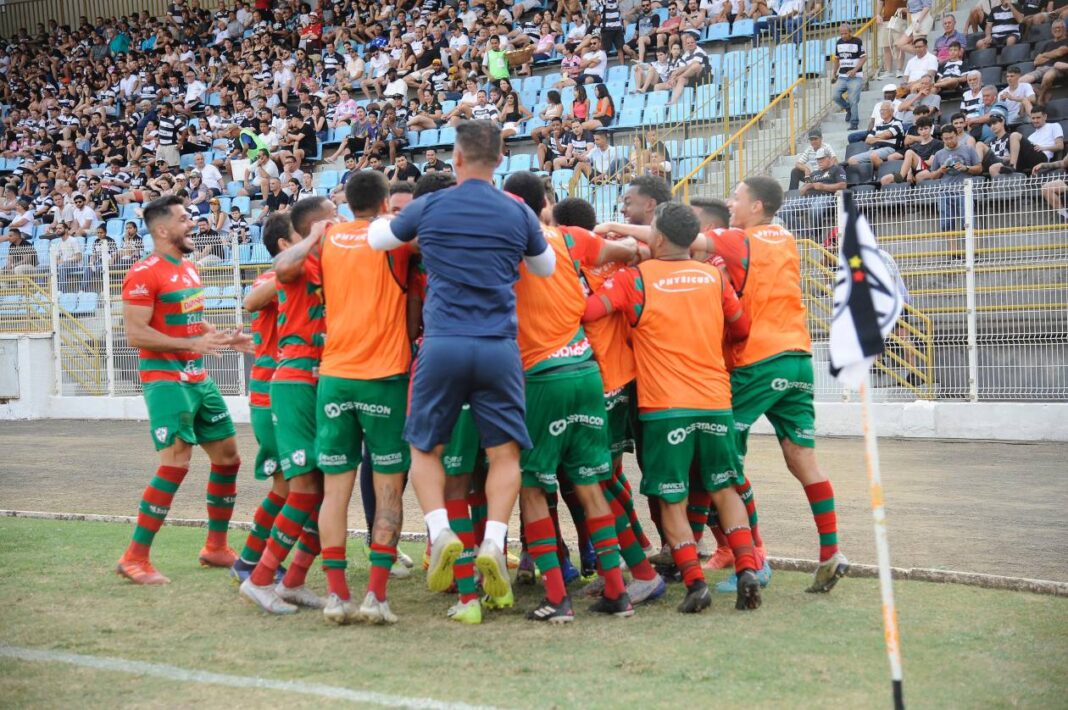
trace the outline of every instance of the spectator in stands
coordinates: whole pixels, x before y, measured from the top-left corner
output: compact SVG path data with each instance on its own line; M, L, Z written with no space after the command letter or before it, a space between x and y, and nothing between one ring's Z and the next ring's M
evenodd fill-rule
M791 170L789 188L791 190L796 190L802 182L806 180L813 172L819 169L817 153L826 148L837 161L833 148L824 144L822 131L818 128L813 128L808 133L808 146L797 155L794 168Z
M193 235L194 252L188 255L189 260L201 267L212 266L219 264L225 259L225 253L221 236L219 232L211 228L206 217L200 217L197 222L197 230Z
M666 84L671 71L668 59L668 51L661 46L655 49L655 61L648 63L639 63L634 70L634 79L629 90L633 93L645 93L651 90L658 84Z
M1051 123L1047 121L1047 112L1045 106L1039 104L1032 107L1030 115L1031 123L1034 130L1028 137L1030 141L1036 148L1044 153L1046 162L1053 160L1054 154L1063 152L1065 148L1063 130L1060 124L1055 122Z
M806 198L798 203L795 208L799 219L798 229L811 229L819 236L825 227L824 221L827 215L835 211L835 199L834 194L846 188L847 182L845 171L838 163L833 152L828 147L821 147L816 153L817 169L807 176L799 189L800 194ZM817 241L821 241L817 235Z
M934 18L931 13L933 0L907 0L906 4L907 14L907 26L903 34L898 40L898 48L904 53L919 53L919 48L916 44L916 39L924 38L923 48L926 49L926 38L933 27ZM906 76L908 71L906 64Z
M84 268L84 253L82 243L71 234L71 230L64 230L61 235L59 242L54 246L57 252L56 258L57 264L57 276L60 287L65 293L75 290L80 283Z
M581 56L579 65L580 72L574 81L579 84L604 83L607 67L607 54L601 47L600 37L589 37L588 49Z
M242 214L239 206L232 206L230 212L229 218L224 229L219 230L227 235L229 241L236 238L237 244L243 244L251 242L251 237L249 224L244 215Z
M564 126L562 119L558 118L551 120L549 132L537 147L538 163L543 171L552 172L557 159L563 157L566 147L568 131Z
M847 160L848 165L853 166L870 163L876 172L880 165L899 149L904 135L904 130L900 121L894 117L894 105L888 101L884 101L879 105L880 119L865 138L864 142L869 146L870 150L854 155Z
M953 14L947 13L942 18L942 23L943 33L935 40L934 53L939 62L946 62L950 57L950 49L953 43L957 43L961 49L968 44L965 35L956 29L956 19Z
M985 85L981 91L981 101L971 114L967 117L966 122L969 131L976 141L989 142L993 137L988 125L991 112L995 104L997 96L997 88L993 85Z
M10 229L17 229L31 235L34 227L34 211L30 209L31 205L30 201L24 197L19 197L14 204L14 211L7 226Z
M608 145L608 137L606 131L595 131L594 136L594 146L588 153L588 161L579 164L576 169L580 171L590 179L591 183L598 184L604 184L612 181L621 168L623 161L615 147Z
M960 111L967 117L979 114L980 106L982 103L982 76L980 71L973 70L965 73L965 78L967 86L962 96L960 107Z
M229 218L226 212L221 209L221 203L218 198L213 197L208 200L208 211L206 215L210 228L220 233L228 232Z
M895 110L895 117L901 121L904 128L907 132L914 122L914 112L917 107L926 106L936 118L940 115L941 98L934 90L933 80L929 77L925 76L914 84L914 91L904 98L897 106Z
M969 33L983 32L987 16L999 0L980 0L969 13L965 25L965 31Z
M961 43L953 42L948 46L948 57L940 64L933 89L940 94L944 92L956 92L962 87L967 85L968 80L963 71L963 51Z
M941 129L941 136L944 147L934 154L928 169L919 172L916 176L916 184L931 181L939 181L943 184L950 185L961 183L969 177L979 175L983 169L979 157L974 148L961 144L956 131L952 125L944 124ZM964 214L964 199L959 190L945 189L938 192L938 204L941 231L947 233L958 231L962 228L962 221ZM958 247L959 241L952 236L947 236L950 251L955 251Z
M135 223L129 222L126 226L126 232L123 239L123 243L116 257L116 263L118 267L123 269L127 268L144 257L144 252L143 239L137 232Z
M915 176L920 172L928 169L935 153L942 149L944 145L942 141L934 138L934 122L930 116L924 116L917 119L915 127L918 134L918 139L907 146L901 158L891 157L893 159L903 159L901 169L895 173L889 173L880 178L880 183L885 186L894 183L904 182L915 183Z
M673 105L680 99L685 87L689 85L694 86L708 79L710 74L710 65L706 52L697 45L697 36L692 32L684 32L682 41L683 51L680 65L669 77L668 82L672 87L672 93L666 105Z
M1041 189L1041 195L1048 205L1064 220L1068 222L1068 183L1062 177L1045 183ZM1056 170L1068 170L1068 156L1061 160L1039 164L1033 169L1033 173L1037 175L1046 172Z
M1032 84L1039 82L1038 99L1040 103L1048 103L1054 83L1059 79L1068 77L1068 24L1068 20L1055 19L1051 24L1052 38L1039 44L1037 48L1038 52L1034 58L1035 69L1021 78L1021 82Z
M652 10L651 0L642 0L635 7L628 19L636 24L635 32L631 40L624 46L624 54L628 57L636 57L639 64L645 62L645 55L655 43L655 31L660 25L660 16Z
M846 120L851 130L857 130L859 123L859 104L864 81L863 68L867 57L861 40L853 34L851 23L844 22L839 25L839 35L832 58L832 73L836 80L832 92L835 103L846 111Z
M1023 17L1021 24L1026 28L1033 27L1045 24L1050 17L1057 18L1059 15L1059 11L1055 10L1055 4L1054 0L1018 0L1017 6Z
M921 35L914 38L911 43L914 54L906 64L904 72L904 79L899 88L899 94L903 90L907 92L912 92L916 90L921 79L927 77L934 81L939 67L937 58L926 50L928 45L926 37Z
M69 232L74 236L84 237L88 237L96 223L99 221L97 214L87 203L86 197L80 193L75 193L73 197L74 208L71 213L70 228Z
M261 223L271 214L275 212L282 212L287 211L292 199L283 191L281 182L277 177L269 179L269 189L264 198L263 203L263 209L257 221Z
M448 163L439 159L437 155L437 150L430 148L425 151L424 156L426 160L421 169L424 174L430 172L452 172L452 166Z
M1035 167L1043 162L1043 154L1034 147L1032 143L1018 132L1008 131L1006 113L1000 105L990 115L989 126L994 137L989 145L989 149L983 156L984 168L992 178L1001 175L1017 172L1030 175Z
M875 18L879 27L879 43L883 48L883 54L882 71L878 78L884 78L895 75L899 77L903 75L904 57L904 52L897 46L907 27L907 10L905 0L879 0L879 7Z
M396 158L396 163L385 171L386 178L392 183L401 182L408 182L414 184L422 174L420 170L413 164L409 162L407 156L403 154L399 154Z
M89 248L86 260L86 264L81 286L82 291L100 291L102 284L104 262L106 258L109 264L114 261L118 251L118 247L113 239L106 234L105 226L99 226L96 231L94 239Z
M522 129L521 124L533 117L532 113L522 104L519 96L514 92L510 92L504 97L502 107L498 115L498 122L500 123L502 139L506 139L519 134Z
M25 234L21 230L15 229L0 236L0 241L7 241L10 245L8 250L6 266L0 269L0 273L21 274L33 274L37 269L37 253Z
M592 117L582 125L586 130L593 131L611 126L615 117L616 110L614 102L605 84L598 84L595 89L595 93L597 100L593 110Z
M220 170L213 164L207 161L203 153L197 153L194 157L194 163L195 169L199 172L203 186L208 189L211 194L216 196L221 194L223 189L223 179Z
M861 142L865 140L867 136L880 119L880 109L882 102L876 102L870 116L867 128L849 133L847 139L849 143ZM882 87L882 93L883 101L889 101L895 110L900 103L900 99L896 99L898 87L894 84L887 84Z
M623 64L625 60L624 47L624 39L626 24L621 7L621 0L600 0L600 41L606 52L616 51L619 63ZM696 0L690 0L696 6Z
M577 170L586 170L578 164L590 162L588 154L592 140L592 135L588 130L584 129L581 123L575 122L567 139L564 154L553 161L553 170L567 168Z
M995 47L999 48L1013 45L1021 39L1021 25L1025 16L1012 4L1011 0L1000 0L999 4L993 7L985 20L985 37L979 40L976 46L981 49Z
M1035 92L1030 84L1021 81L1021 71L1019 66L1013 65L1006 70L1007 87L997 94L999 103L1005 104L1008 110L1006 121L1009 127L1015 130L1029 115L1036 98Z

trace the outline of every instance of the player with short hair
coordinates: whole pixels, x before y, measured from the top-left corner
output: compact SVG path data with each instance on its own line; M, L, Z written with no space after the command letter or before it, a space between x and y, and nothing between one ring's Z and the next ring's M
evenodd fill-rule
M324 614L328 620L341 624L357 620L380 624L398 621L385 596L389 575L396 558L403 513L401 498L409 465L409 450L403 438L411 352L406 325L407 277L412 246L406 245L386 253L367 248L367 229L374 218L389 211L389 184L380 172L362 170L349 178L344 192L355 219L330 226L321 240L312 277L321 284L327 305L326 328L329 335L323 351L317 401L318 466L324 475L324 497L320 521L324 565L330 592ZM371 568L367 593L358 609L352 604L345 576L345 547L348 507L365 441L371 459L376 507L369 553ZM352 298L352 283L359 283L360 298Z
M815 453L814 382L810 338L801 288L800 259L794 238L786 229L771 222L783 202L783 190L776 180L756 175L740 181L729 201L732 228L714 239L715 252L722 255L734 281L741 284L741 302L752 323L748 339L730 343L731 383L739 455L744 459L749 428L762 415L767 417L777 434L787 467L804 488L819 534L820 546L819 563L810 592L829 592L848 571L850 563L838 549L837 524L832 483L819 469Z
M154 252L131 267L123 282L124 322L129 345L139 348L139 367L154 445L160 456L160 465L143 495L132 539L117 565L117 573L140 585L161 585L171 581L155 569L149 559L151 544L169 511L174 496L188 472L193 446L199 444L209 456L211 468L207 490L208 536L198 560L204 566L231 567L237 555L227 545L227 533L236 495L236 479L240 464L233 423L222 396L204 368L203 356L230 347L243 352L252 352L252 339L246 334L219 330L203 320L204 293L196 266L184 257L195 250L192 239L193 223L180 197L167 196L148 203L143 212L147 229L154 239Z
M729 378L723 352L724 337L728 332L732 341L747 337L749 322L730 283L716 267L691 260L689 250L699 230L699 221L689 206L667 202L656 207L650 242L653 258L616 274L588 299L583 322L594 321L616 310L626 313L631 324L636 363L639 415L643 422L643 493L658 498L662 524L674 560L688 589L678 611L695 614L710 606L711 598L697 555L695 539L686 513L690 489L703 491L718 510L735 555L738 584L737 609L755 609L761 604L752 539L743 503L733 487L741 482L740 461L735 450Z
M336 220L336 205L325 197L308 197L300 200L277 219L288 220L295 245L280 253L275 260L276 278L279 284L279 363L270 386L273 416L282 472L290 487L286 502L275 522L266 548L253 572L240 586L241 595L271 614L294 614L299 606L321 609L326 603L304 585L307 572L321 548L317 525L318 512L322 499L322 475L316 465L315 404L319 365L325 338L324 306L315 266L317 255L313 250L326 228ZM272 584L277 570L295 545L298 549L281 583ZM286 229L284 220L277 228Z

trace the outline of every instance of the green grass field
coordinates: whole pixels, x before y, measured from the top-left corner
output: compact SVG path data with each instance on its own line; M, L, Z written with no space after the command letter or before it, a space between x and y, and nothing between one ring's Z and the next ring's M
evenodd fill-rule
M0 644L167 664L186 669L316 683L401 696L510 707L682 705L729 707L809 707L830 702L839 707L886 707L890 700L876 580L845 578L831 595L806 595L807 574L776 573L761 610L750 614L733 611L733 599L718 594L711 611L695 617L675 613L682 587L672 584L667 600L643 608L628 620L594 618L584 612L587 601L575 599L578 618L572 626L547 628L525 620L521 612L539 599L536 589L518 589L517 609L492 614L481 627L462 627L443 618L452 597L427 593L421 572L391 585L391 603L402 620L395 627L331 627L314 611L276 619L240 602L224 571L199 569L195 560L204 532L195 529L165 528L157 539L154 561L174 582L165 588L137 588L111 571L131 531L129 525L2 519L0 531ZM899 610L907 701L916 707L1065 707L1068 702L1068 599L916 582L896 583ZM0 706L254 706L320 707L325 699L275 690L245 690L0 657ZM349 543L354 594L364 587L367 569L361 543ZM318 568L308 580L314 589L325 588ZM422 547L413 544L407 551L418 560Z

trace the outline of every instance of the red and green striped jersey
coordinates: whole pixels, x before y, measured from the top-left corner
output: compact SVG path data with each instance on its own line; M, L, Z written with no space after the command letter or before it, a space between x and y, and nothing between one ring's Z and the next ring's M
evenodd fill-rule
M190 338L202 335L203 323L204 296L200 278L196 266L190 261L154 253L132 266L123 281L122 298L127 304L152 308L150 327L168 336L179 338ZM193 351L171 352L158 352L141 348L139 352L140 380L145 384L161 381L200 382L207 378L201 355Z
M277 357L278 353L278 302L277 293L269 304L252 314L251 329L255 349L250 381L250 406L270 408L269 386L278 365ZM252 286L253 290L274 278L274 270L268 270L257 277Z
M325 341L325 311L320 280L315 276L320 270L318 249L313 249L305 259L301 278L289 283L280 283L278 291L278 328L279 361L273 381L304 382L314 384L318 381L318 370Z

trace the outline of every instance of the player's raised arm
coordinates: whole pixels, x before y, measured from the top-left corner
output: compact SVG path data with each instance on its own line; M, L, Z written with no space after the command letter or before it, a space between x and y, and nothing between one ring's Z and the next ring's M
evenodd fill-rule
M189 338L169 336L152 327L150 323L153 313L153 307L125 302L124 307L124 320L128 342L131 346L157 352L195 352L201 354L214 354L230 345L231 335L206 328L204 335Z
M275 259L274 268L278 282L283 283L293 282L302 276L305 261L312 251L319 248L319 243L323 235L332 224L330 220L323 220L313 224L307 236L301 242L279 254Z
M387 251L399 248L415 239L426 201L422 199L417 199L410 203L397 215L384 214L373 221L368 229L368 242L373 249L381 251Z
M245 297L243 301L243 305L246 311L253 312L257 312L267 307L277 300L277 284L274 275L269 275L258 284L253 287Z

